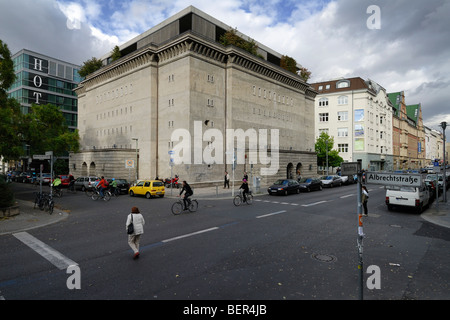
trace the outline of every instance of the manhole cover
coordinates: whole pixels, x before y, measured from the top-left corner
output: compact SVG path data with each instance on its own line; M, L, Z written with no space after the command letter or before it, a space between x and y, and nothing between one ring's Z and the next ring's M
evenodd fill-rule
M314 253L311 257L316 260L317 260L321 262L333 262L337 260L338 259L334 256L326 254L322 254Z

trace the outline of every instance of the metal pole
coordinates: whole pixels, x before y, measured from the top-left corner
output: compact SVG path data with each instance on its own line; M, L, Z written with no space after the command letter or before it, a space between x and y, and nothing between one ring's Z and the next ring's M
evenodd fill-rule
M357 239L358 255L358 272L359 296L359 300L363 300L363 241L364 235L363 231L362 214L362 171L362 160L358 158L357 163L358 161L357 188L357 203L358 225L358 235Z
M443 183L443 202L447 202L446 197L446 137L445 132L447 124L446 122L441 122L441 126L443 130L443 149L444 155L443 160L444 160Z
M326 142L326 168L327 176L329 175L328 160L328 140L324 141Z

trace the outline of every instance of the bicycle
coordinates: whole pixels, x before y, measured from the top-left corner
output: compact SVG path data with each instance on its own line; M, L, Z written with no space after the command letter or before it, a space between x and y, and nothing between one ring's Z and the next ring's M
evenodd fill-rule
M184 203L183 199L179 199L172 205L171 209L173 214L176 215L177 215L183 212L184 211L186 211L186 209L184 209ZM192 200L188 198L188 206L187 210L190 212L196 212L198 208L198 202L196 199L192 199Z
M59 187L54 187L53 190L53 194L58 197L60 197L58 198L62 197L63 193L61 188Z
M46 193L34 192L35 196L34 207L35 210L37 206L40 210L44 210L44 194Z
M246 194L246 200L244 201L243 195L243 194L242 190L240 190L238 195L235 196L233 200L233 202L235 206L239 206L244 202L246 202L248 205L251 205L253 201L253 196L251 191L248 191L250 192Z
M85 189L84 191L86 196L91 198L94 194L96 189L95 187L90 186L86 188L83 189Z
M48 194L45 196L44 205L44 210L49 212L50 216L53 213L54 207L53 195L52 194Z
M99 200L97 199L101 198L105 201L109 201L111 198L111 194L106 188L103 192L103 198L100 194L100 191L97 189L96 188L93 192L92 197L91 195L92 200Z

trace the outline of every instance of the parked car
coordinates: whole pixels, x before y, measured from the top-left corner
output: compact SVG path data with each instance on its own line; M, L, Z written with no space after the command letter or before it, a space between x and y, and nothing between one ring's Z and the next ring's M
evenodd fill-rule
M309 192L315 190L322 190L322 183L320 179L319 178L311 177L307 177L305 178L301 178L299 182L300 191L305 191Z
M39 174L35 182L36 184L40 184L42 180L42 184L50 184L51 180L51 174L49 173L41 173L43 174Z
M15 177L15 181L25 183L31 182L32 180L32 174L29 172L22 172L17 176Z
M424 180L424 182L428 188L430 195L430 204L436 198L437 194L436 185L435 187L436 182L434 181L428 180Z
M387 188L386 193L386 199L385 201L389 211L393 209L393 208L398 206L403 207L411 207L416 209L417 213L421 213L424 207L428 205L430 201L430 196L429 189L424 182L420 187L405 187L391 186Z
M323 176L320 178L322 183L323 188L324 187L328 187L341 186L342 184L342 180L340 176L334 175L330 175L326 176Z
M59 177L61 181L61 185L64 187L68 187L68 186L70 182L69 175L58 175L58 177Z
M115 181L117 181L117 188L120 190L120 194L121 193L127 194L129 190L130 186L130 184L126 181L128 180L122 179L117 179L116 177ZM112 179L111 177L111 179L107 179L107 181L111 186Z
M129 188L129 192L130 196L139 195L143 195L148 199L155 196L164 197L165 193L165 191L164 182L163 182L159 180L141 180L143 181L139 181L136 185Z
M300 185L298 181L293 179L279 179L272 185L268 188L268 191L269 195L278 194L287 195L290 193L300 193Z
M443 186L444 182L443 179L443 175L441 174L428 174L425 179L425 181L436 181L436 176L438 176L438 184L439 192L442 192L443 190Z
M83 176L77 178L74 183L75 189L80 189L83 191L84 191L89 188L92 187L95 181L100 180L100 178L96 176Z

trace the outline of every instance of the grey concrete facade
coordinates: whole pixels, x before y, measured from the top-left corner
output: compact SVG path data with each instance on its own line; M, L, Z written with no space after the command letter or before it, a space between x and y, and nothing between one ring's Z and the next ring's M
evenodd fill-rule
M127 159L136 161L136 150L138 154L138 179L159 177L164 178L177 173L181 179L194 183L223 180L224 171L232 172L232 165L227 159L227 130L242 130L246 133L279 130L279 151L272 146L270 138L263 139L258 135L258 150L252 149L247 141L245 148L234 148L242 157L235 168L236 177L240 179L244 171L260 176L264 182L287 177L289 172L315 175L317 169L314 148L314 100L316 92L297 75L289 72L263 58L275 53L261 45L259 51L264 53L258 57L232 46L225 47L212 39L216 37L217 21L191 7L137 38L136 50L87 77L77 89L79 101L79 127L82 151L70 156L71 173L79 177L84 162L89 167L92 162L97 175L127 178L130 170L124 165ZM169 151L177 149L180 140L174 139L173 134L178 128L190 133L190 160L170 166ZM268 157L275 151L279 154L279 170L268 176L261 176L261 169L266 167L255 154L260 152L261 147L266 147ZM192 29L176 34L176 27L188 14L192 14ZM204 158L209 152L215 156L215 162L197 161L203 157L194 146L199 143ZM133 46L131 42L124 45L124 50ZM109 161L119 165L108 165Z

